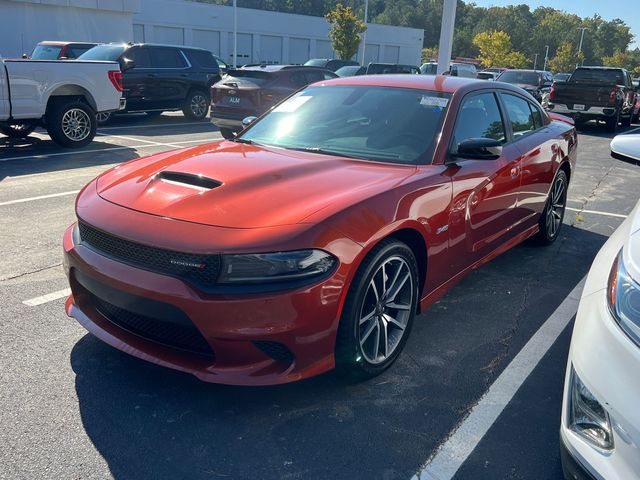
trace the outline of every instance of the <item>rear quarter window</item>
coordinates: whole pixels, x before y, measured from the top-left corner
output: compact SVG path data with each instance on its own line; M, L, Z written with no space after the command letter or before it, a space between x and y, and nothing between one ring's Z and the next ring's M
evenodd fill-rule
M212 53L207 51L201 50L183 50L192 65L203 68L210 69L219 69L218 64Z
M187 66L181 53L178 49L168 48L151 48L150 51L151 61L153 68L169 68L167 69L176 68L174 69L184 68Z

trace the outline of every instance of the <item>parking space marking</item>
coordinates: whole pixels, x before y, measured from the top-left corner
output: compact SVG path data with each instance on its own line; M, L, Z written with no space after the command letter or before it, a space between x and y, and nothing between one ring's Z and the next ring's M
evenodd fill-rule
M164 143L147 140L141 139L125 136L115 135L103 133L96 133L96 136L104 136L135 142L141 142L152 145L157 146L167 146L169 147L180 148L176 145L168 143Z
M577 311L581 293L586 277L584 277L575 287L514 358L481 399L471 410L469 415L452 432L448 439L422 469L414 475L411 480L451 480L464 462L473 451L534 369L569 323Z
M24 305L31 306L36 306L56 300L62 298L66 297L72 293L69 287L64 289L41 296L26 300L22 302Z
M59 197L77 194L80 190L72 190L74 191L69 191L52 194L44 195L13 200L0 203L0 206L4 206L22 203L33 201L46 199Z
M210 122L194 122L182 123L160 124L134 125L124 126L100 127L98 131L108 130L129 129L146 128L161 127L176 127L185 126L202 125L206 125L211 126Z
M627 215L620 214L600 211L593 210L577 209L578 208L565 207L566 209L567 210L580 213L594 214L619 218L626 219Z

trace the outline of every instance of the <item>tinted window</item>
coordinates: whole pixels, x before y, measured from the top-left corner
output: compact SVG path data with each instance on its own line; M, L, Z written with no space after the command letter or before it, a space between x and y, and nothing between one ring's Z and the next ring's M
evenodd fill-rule
M311 59L304 63L305 66L313 66L324 67L328 64L329 60L325 59Z
M290 77L290 81L292 85L299 88L308 85L309 81L307 80L308 76L304 73L306 72L299 71L291 73Z
M57 59L62 48L63 47L58 46L44 45L38 45L32 53L31 58L33 59L52 60Z
M440 132L450 95L437 92L388 87L340 85L324 87L309 87L286 100L253 125L240 137L262 144L343 156L405 164L429 163L433 153L433 149Z
M503 72L498 79L498 81L504 82L512 84L522 84L527 85L538 86L540 79L540 74L534 72L520 71L513 70Z
M569 81L575 83L600 83L612 85L615 84L624 84L624 78L622 70L591 69L576 69Z
M99 45L92 48L78 58L84 60L93 60L112 61L116 61L125 50L127 48L123 45Z
M544 122L543 118L542 113L539 108L535 105L531 103L529 103L530 108L532 112L534 123L534 125L536 129L540 128L544 126Z
M511 122L514 138L521 136L535 129L534 119L528 101L510 94L503 94L502 96L508 116Z
M125 57L135 62L135 68L151 68L152 66L149 49L143 48L131 48L126 52Z
M490 138L504 143L506 140L505 130L501 114L494 94L490 93L482 93L484 94L475 95L464 100L459 112L452 141L454 151L460 142L473 138Z
M426 63L421 66L420 70L422 74L436 75L437 71L437 64L433 63Z
M212 53L202 50L184 50L184 52L187 56L193 65L205 68L212 69L218 69L218 64L215 59Z
M170 48L151 48L150 51L152 66L155 68L183 68L187 66L181 53L179 50Z
M85 53L92 48L94 47L90 46L83 46L77 45L79 46L71 46L67 48L66 53L66 57L72 59L78 58L79 57L83 54Z
M306 84L314 83L317 82L331 78L335 78L335 76L332 76L322 71L307 71L305 75L307 80Z
M223 82L225 85L234 84L239 87L243 86L246 87L252 87L264 85L273 78L273 74L266 71L243 69L232 69L228 71L228 75L224 77Z

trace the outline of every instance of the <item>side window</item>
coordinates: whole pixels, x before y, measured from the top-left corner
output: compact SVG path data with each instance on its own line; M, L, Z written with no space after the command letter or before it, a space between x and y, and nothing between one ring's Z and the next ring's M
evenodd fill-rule
M533 116L528 101L519 97L509 94L502 94L502 98L504 103L507 114L511 122L514 139L524 135L534 130L535 128Z
M132 48L124 52L123 56L132 60L135 62L135 68L151 68L151 62L149 54L149 49L143 48Z
M531 110L533 118L535 130L543 127L544 126L544 122L542 114L540 110L537 106L530 102L529 101L529 106Z
M465 99L459 111L453 137L454 150L460 142L473 138L489 138L497 140L503 143L506 142L506 135L503 120L495 97L493 93L482 93Z
M179 50L171 48L150 48L151 61L154 68L184 68L187 66L182 55Z

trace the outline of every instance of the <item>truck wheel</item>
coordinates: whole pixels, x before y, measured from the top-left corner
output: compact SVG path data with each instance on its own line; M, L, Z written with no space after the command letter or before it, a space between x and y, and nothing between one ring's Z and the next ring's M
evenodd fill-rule
M612 117L606 119L606 127L609 132L614 133L617 131L620 118L619 112Z
M77 100L59 100L52 103L46 115L46 122L47 130L52 140L59 145L64 147L75 148L81 147L90 143L96 135L96 115L93 109L86 104Z
M20 139L25 139L35 130L36 126L35 124L27 123L17 123L4 126L0 126L0 132L7 136L11 138Z
M633 114L634 113L630 113L627 117L622 118L621 123L623 127L631 127Z
M182 109L184 115L188 118L194 120L201 120L205 118L209 109L209 98L207 94L199 90L194 90L188 94Z

